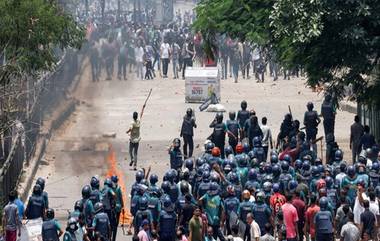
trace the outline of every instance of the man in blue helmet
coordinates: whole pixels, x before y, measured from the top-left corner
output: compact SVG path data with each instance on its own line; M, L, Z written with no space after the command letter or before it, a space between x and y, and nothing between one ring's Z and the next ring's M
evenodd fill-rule
M102 191L103 197L102 201L103 205L104 212L107 214L110 222L111 228L111 237L115 236L114 235L115 230L117 230L118 222L116 218L116 214L115 210L116 206L116 201L117 197L116 194L113 189L113 183L111 179L110 178L106 178L104 182L104 186Z
M255 218L255 220L258 224L260 228L261 233L265 235L265 224L269 223L273 224L272 217L271 218L272 212L270 208L265 202L265 196L264 192L258 192L256 196L256 201L253 206L252 211L253 214Z
M99 188L100 188L100 182L98 177L97 176L93 176L91 179L90 183L91 189L90 199L93 205L94 205L98 202L101 202L102 200L102 194Z
M328 200L326 197L322 197L319 201L320 211L317 212L314 218L316 237L316 241L332 241L334 237L333 238L334 234L333 217L330 211L328 211Z
M232 111L230 112L229 113L229 120L226 121L226 125L228 137L228 142L229 144L232 148L232 150L235 150L236 145L238 144L239 138L240 126L238 121L236 119L235 121L236 113L237 112Z
M99 202L100 203L96 203L94 208L96 213L93 220L92 225L95 235L96 238L101 238L106 241L110 241L112 237L112 230L109 218L106 212L104 212L104 206L103 204Z
M140 185L141 180L143 180L145 175L143 171L142 170L138 170L135 174L135 181L132 185L131 190L131 197L132 199L135 194L136 194L138 186Z
M212 128L213 128L213 132L211 136L211 141L216 144L214 145L219 148L221 153L221 158L223 159L225 158L224 153L225 137L227 130L225 123L223 123L223 114L220 112L218 112L215 118L209 127Z
M235 193L234 186L230 185L228 185L227 188L227 195L225 199L224 200L224 210L226 210L226 223L227 235L230 235L231 233L231 227L232 223L230 223L231 214L234 213L238 216L240 215L240 202Z
M224 211L223 201L219 194L219 186L217 183L213 182L210 184L210 188L208 192L199 199L200 204L204 207L208 222L209 226L211 226L213 230L213 236L215 239L218 238L222 241L226 241L221 230L221 227L223 227L224 221L224 217L225 209Z
M182 153L180 149L181 144L179 138L175 138L173 141L172 145L170 146L168 151L170 156L170 167L171 169L180 170L182 167L183 162Z
M159 240L162 241L174 241L176 232L175 233L176 227L176 214L174 210L174 206L170 199L171 198L166 197L163 201L163 208L160 213L159 220L158 230L159 236Z
M346 191L348 200L351 207L353 207L355 201L356 195L357 186L358 180L356 173L355 167L351 165L347 169L347 176L344 177L341 183L341 188L339 189Z
M124 212L124 205L122 189L118 183L119 179L117 175L113 175L111 178L112 184L113 182L113 186L112 188L115 194L115 209L114 207L115 213L116 225L114 226L113 233L113 241L117 240L116 239L117 231L117 227L120 219L120 215L123 210Z
M183 121L181 129L180 137L183 137L184 144L183 145L183 150L185 159L188 158L192 157L194 146L193 135L194 137L194 128L198 128L195 122L195 118L193 114L193 110L189 107L186 111L186 115L183 117ZM187 152L188 148L186 147L189 147L189 152Z

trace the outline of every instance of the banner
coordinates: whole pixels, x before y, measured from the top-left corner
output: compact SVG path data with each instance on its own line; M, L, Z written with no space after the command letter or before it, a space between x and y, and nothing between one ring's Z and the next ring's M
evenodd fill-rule
M186 68L185 77L185 101L188 103L199 103L203 102L211 96L211 93L215 93L219 101L221 97L220 94L220 81L218 69L217 67L196 67L192 68Z

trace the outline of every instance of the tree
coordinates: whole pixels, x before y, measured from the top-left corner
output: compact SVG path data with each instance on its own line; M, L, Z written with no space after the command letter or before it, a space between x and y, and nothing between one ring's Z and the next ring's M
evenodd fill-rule
M0 14L1 18L0 25L0 56L5 56L6 63L0 69L1 83L7 83L13 79L9 77L19 74L35 75L41 71L51 70L58 60L55 51L58 48L62 49L69 48L80 48L84 38L84 28L75 22L72 16L63 12L60 8L54 1L38 0L0 0Z
M195 29L200 31L206 36L219 32L228 34L241 40L248 39L256 43L272 48L281 64L288 67L299 66L303 67L308 77L308 84L312 86L319 84L327 84L330 90L340 98L344 96L343 86L352 85L357 98L362 102L372 104L380 105L379 55L380 51L380 0L365 0L279 0L275 1L267 0L260 1L256 0L240 0L236 1L230 0L204 0L197 8L197 19L194 25ZM207 42L212 42L212 37L206 37Z

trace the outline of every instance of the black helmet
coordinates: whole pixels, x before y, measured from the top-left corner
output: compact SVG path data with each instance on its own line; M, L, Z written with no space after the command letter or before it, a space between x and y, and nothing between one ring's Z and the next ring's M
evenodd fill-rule
M112 187L113 186L112 181L110 178L106 178L104 181L104 186Z
M158 176L155 174L153 174L151 175L149 180L151 185L155 185L158 181Z
M41 177L40 177L36 180L36 184L40 185L40 186L42 190L43 191L45 187L45 179L44 179Z
M218 123L221 123L223 120L223 113L222 112L218 112L216 115L216 119Z
M89 185L85 185L82 189L82 198L84 199L88 199L90 197L91 191L91 187Z
M215 146L215 144L211 142L208 142L206 145L206 149L205 147L206 151L207 152L211 153L212 150Z
M242 110L246 110L247 106L247 103L244 99L241 103L241 108Z
M185 162L185 167L189 169L189 171L192 171L194 167L194 163L192 159L186 159Z
M181 146L181 142L179 138L174 138L173 143L174 147L180 148L179 147Z
M73 217L69 219L67 223L67 228L73 231L76 231L78 229L77 220L77 219Z
M36 195L41 195L42 193L42 189L40 185L39 184L35 184L35 186L33 188L33 194Z
M83 201L81 200L79 200L75 202L74 206L74 210L78 210L80 212L84 211L83 210Z
M235 111L231 111L230 110L229 115L230 120L235 120L236 116L236 112Z
M103 203L99 202L97 202L94 206L95 213L98 213L104 210L102 209L104 208Z
M135 179L137 183L141 183L139 182L144 178L144 174L143 171L139 170L138 170L135 175Z
M189 107L186 111L186 115L188 116L192 116L193 112L194 111L190 108Z
M116 184L116 182L117 184L119 179L117 175L112 175L111 177L111 181Z
M54 215L54 210L52 208L48 208L46 212L46 216L48 220L49 218L49 220L54 218L55 214Z
M180 190L183 195L187 194L188 192L189 194L189 186L187 182L185 181L181 181L180 186Z
M311 102L308 102L307 104L307 108L309 111L313 110L314 106L315 105Z
M90 184L92 188L99 189L100 184L99 179L97 176L93 176L91 179Z
M319 201L319 205L321 209L322 210L326 210L328 205L328 199L326 197L322 197Z

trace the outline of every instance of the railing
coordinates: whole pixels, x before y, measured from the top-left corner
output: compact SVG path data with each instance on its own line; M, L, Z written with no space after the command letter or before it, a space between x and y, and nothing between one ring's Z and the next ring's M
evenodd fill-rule
M7 197L9 192L14 189L17 184L20 175L22 170L25 158L25 149L22 144L21 135L17 134L16 135L12 143L12 147L8 156L3 166L0 170L0 195L1 199L0 201L2 207L7 199Z

